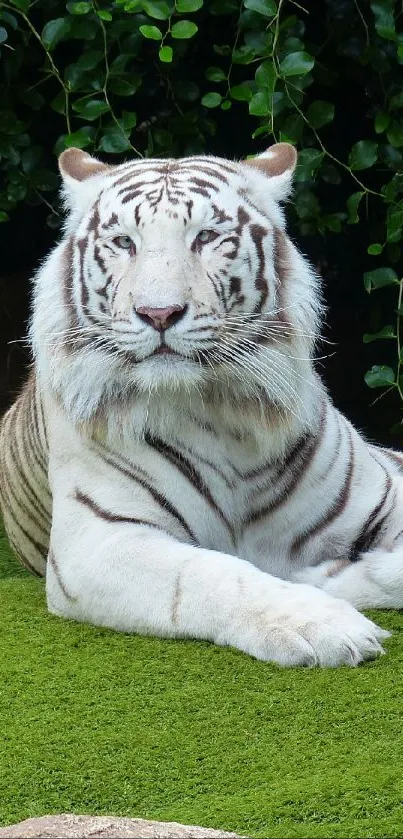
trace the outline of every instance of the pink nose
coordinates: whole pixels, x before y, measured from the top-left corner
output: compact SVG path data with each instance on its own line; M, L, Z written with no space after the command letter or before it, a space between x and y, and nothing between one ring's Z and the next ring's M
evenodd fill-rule
M179 321L185 312L186 308L179 305L173 305L165 308L153 308L142 306L136 308L137 315L145 322L158 331L162 331L170 327Z

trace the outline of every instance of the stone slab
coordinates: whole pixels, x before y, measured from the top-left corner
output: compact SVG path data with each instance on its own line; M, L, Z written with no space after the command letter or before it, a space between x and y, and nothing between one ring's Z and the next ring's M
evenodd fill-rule
M236 834L213 829L170 822L147 821L142 819L66 814L58 814L28 819L16 824L0 828L0 839L240 839Z

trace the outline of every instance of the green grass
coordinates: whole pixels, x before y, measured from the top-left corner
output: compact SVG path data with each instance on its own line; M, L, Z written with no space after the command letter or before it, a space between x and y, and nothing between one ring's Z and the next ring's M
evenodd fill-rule
M238 652L204 643L139 638L58 619L47 614L43 582L28 575L13 559L4 541L0 543L1 662L0 667L0 825L51 812L109 814L177 821L231 829L253 837L401 837L403 820L402 781L401 687L403 652L403 616L397 613L378 613L379 623L395 632L387 643L388 656L355 670L319 671L285 671L251 659Z

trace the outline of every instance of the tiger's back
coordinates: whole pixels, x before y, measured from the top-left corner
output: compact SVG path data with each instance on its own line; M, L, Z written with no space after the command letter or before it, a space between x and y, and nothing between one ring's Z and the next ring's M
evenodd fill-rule
M26 568L36 575L43 576L45 572L51 524L52 499L48 479L48 444L43 409L34 371L30 376L20 395L1 421L0 428L0 499L4 523L7 535L14 552Z

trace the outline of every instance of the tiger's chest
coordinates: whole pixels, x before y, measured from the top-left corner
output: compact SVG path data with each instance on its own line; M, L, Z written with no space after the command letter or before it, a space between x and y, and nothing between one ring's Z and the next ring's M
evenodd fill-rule
M357 441L356 463L359 456L364 459L360 466L356 465L353 482L347 445L338 449L336 455L330 418L325 435L301 433L283 452L275 435L247 436L238 413L240 430L215 418L173 409L159 414L155 407L147 405L142 414L138 411L127 423L123 436L113 434L96 436L91 439L81 437L59 416L51 426L51 471L54 496L67 494L79 499L95 512L98 506L110 520L150 522L182 541L187 541L204 548L242 557L266 571L285 577L297 567L347 555L370 510L373 492L375 501L385 479L383 469L369 456L370 467Z
M176 433L170 428L168 435L163 428L146 430L143 440L137 442L129 441L113 454L109 453L109 462L114 468L115 504L125 510L131 497L134 510L146 486L151 494L153 507L164 505L173 510L180 521L184 522L195 543L201 547L239 556L249 560L264 570L273 571L286 576L293 530L293 504L289 491L295 479L295 464L274 458L253 439L239 438L237 434L204 422L199 425L196 433L194 422L185 427L178 420ZM308 498L305 490L303 496L298 498L299 516L307 519L312 511L312 497ZM273 555L278 566L273 569ZM299 479L304 477L302 468ZM101 448L98 453L103 457Z

